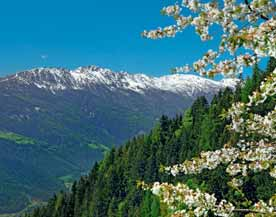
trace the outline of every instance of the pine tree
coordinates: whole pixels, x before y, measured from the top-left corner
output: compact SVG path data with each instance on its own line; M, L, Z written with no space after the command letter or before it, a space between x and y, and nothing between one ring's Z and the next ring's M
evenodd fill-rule
M266 75L268 75L268 74L273 72L273 71L276 67L276 58L274 57L270 57L267 65L266 71Z

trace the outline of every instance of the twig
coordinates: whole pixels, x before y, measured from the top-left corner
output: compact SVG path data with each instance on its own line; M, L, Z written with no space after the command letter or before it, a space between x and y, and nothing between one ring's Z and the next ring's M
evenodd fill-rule
M245 0L245 3L250 11L254 13L256 13L256 11L254 11L250 5L249 1L247 0ZM270 19L262 14L258 13L256 14L258 15L263 19L267 21L268 20Z

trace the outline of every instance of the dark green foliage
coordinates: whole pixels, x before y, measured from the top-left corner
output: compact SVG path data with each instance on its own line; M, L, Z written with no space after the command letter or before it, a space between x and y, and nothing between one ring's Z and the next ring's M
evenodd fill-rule
M253 78L247 80L244 88L237 88L237 92L233 93L229 88L215 96L210 105L204 97L198 98L191 107L181 116L176 116L173 120L163 115L160 119L159 124L147 135L142 135L134 138L121 147L110 151L100 163L95 165L89 175L83 177L72 186L71 193L61 193L51 199L47 206L36 210L27 217L140 217L150 217L167 216L166 209L154 195L137 187L137 180L143 180L149 184L155 181L170 182L174 183L178 181L185 182L192 188L199 188L215 194L218 199L226 198L240 207L247 207L243 195L229 187L227 183L230 179L222 166L213 171L205 171L197 176L185 176L173 177L160 171L163 165L169 165L181 162L197 155L204 150L214 150L220 148L228 141L236 142L237 135L231 134L226 127L229 121L220 115L231 106L234 101L242 99L246 102L249 93L256 89L263 78L263 74L255 67ZM267 200L276 190L271 177L265 173L260 174L252 174L244 186L245 195L254 201L261 199ZM262 108L264 113L270 105Z
M260 83L263 78L264 74L259 73L260 70L259 69L257 65L256 64L253 68L253 73L252 78L247 78L245 82L244 86L241 92L241 101L244 102L248 102L248 97L253 91L257 89Z
M155 196L150 193L152 192L146 192L143 198L143 200L141 205L141 209L140 214L141 212L141 217L156 217L160 216L160 204L159 199Z
M268 62L268 64L266 70L266 74L267 74L271 73L275 68L276 70L276 58L272 57L271 57Z

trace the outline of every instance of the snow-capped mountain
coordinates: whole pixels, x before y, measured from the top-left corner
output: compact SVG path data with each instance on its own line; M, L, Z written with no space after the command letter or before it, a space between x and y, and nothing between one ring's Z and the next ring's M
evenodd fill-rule
M205 92L207 93L214 90L216 91L227 86L233 88L237 81L233 79L228 79L220 81L215 81L197 76L193 75L184 75L182 74L170 75L159 77L151 77L144 74L130 74L126 72L112 72L111 70L102 68L95 66L90 66L88 67L81 67L74 70L70 70L59 68L39 68L21 72L9 77L0 80L0 83L11 80L14 80L22 84L29 85L33 85L39 88L49 90L53 92L65 90L75 90L94 89L98 86L104 87L110 90L122 90L134 92L141 94L146 94L147 91L153 90L166 91L179 94L186 96L194 96L201 92Z
M138 133L147 131L153 126L155 121L163 114L173 116L177 113L182 113L184 109L191 105L194 100L200 96L205 96L209 101L219 91L227 87L234 88L238 80L230 79L216 81L193 75L188 75L178 74L159 77L151 77L144 74L132 74L125 72L112 72L111 70L94 66L80 67L75 70L71 70L60 68L41 68L20 72L0 79L0 130L5 129L14 132L19 132L31 136L39 136L40 140L56 139L51 135L41 134L39 130L42 128L48 131L50 118L52 124L59 126L60 134L54 134L58 139L66 127L70 131L76 128L86 135L90 131L95 133L88 139L105 144L119 144ZM81 139L77 139L75 143L82 143ZM32 127L31 125L37 126L37 128ZM88 125L83 126L84 122ZM119 124L119 128L115 122ZM72 135L74 138L74 131Z

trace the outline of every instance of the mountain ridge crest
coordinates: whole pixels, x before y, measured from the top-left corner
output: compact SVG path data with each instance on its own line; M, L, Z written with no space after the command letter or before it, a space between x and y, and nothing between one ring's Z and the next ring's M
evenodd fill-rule
M192 95L192 92L197 89L204 90L216 88L220 89L228 87L233 89L237 83L239 79L224 79L220 81L217 81L190 74L178 74L166 75L158 77L150 76L140 73L134 74L123 71L115 72L109 69L99 67L94 65L83 67L79 67L73 70L64 68L50 67L42 67L24 71L2 78L0 78L0 84L10 80L14 80L25 85L35 85L37 88L49 90L53 92L67 90L69 89L74 90L93 89L97 85L104 86L110 90L119 89L131 91L141 94L144 94L148 90L152 89L172 92L175 93L186 93L183 95Z

